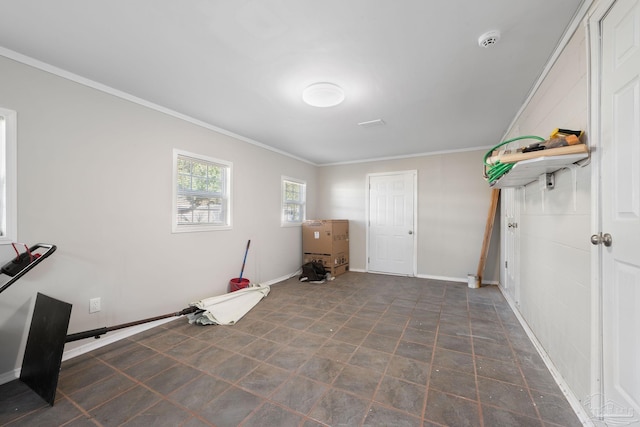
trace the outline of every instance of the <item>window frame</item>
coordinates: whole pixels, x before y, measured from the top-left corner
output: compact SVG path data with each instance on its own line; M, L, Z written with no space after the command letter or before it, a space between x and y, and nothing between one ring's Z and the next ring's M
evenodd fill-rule
M0 107L0 115L2 118L2 123L0 123L0 245L6 245L17 241L17 128L17 112L15 111Z
M173 188L172 195L172 233L197 232L228 230L232 229L232 189L233 163L228 161L186 151L178 149L173 149L173 175L172 184ZM177 219L178 215L178 197L179 193L178 188L178 160L181 156L205 163L213 164L224 167L225 175L226 173L223 197L226 203L224 205L226 212L224 224L216 224L212 223L200 224L179 224Z
M281 202L280 206L281 212L280 214L281 218L281 227L294 227L301 226L306 219L306 215L307 211L306 206L307 202L306 191L306 181L299 179L286 176L281 176ZM286 191L285 189L287 183L290 183L300 185L302 189L302 194L303 201L297 204L302 206L302 217L300 221L290 221L286 219L285 208L286 204L292 204L287 200L285 198Z

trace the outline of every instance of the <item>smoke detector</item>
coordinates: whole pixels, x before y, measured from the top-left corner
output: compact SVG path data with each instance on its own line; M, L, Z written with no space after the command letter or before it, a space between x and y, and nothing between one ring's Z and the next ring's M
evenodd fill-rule
M498 42L500 38L500 31L496 30L494 30L485 33L479 37L478 42L479 46L485 48L492 46Z

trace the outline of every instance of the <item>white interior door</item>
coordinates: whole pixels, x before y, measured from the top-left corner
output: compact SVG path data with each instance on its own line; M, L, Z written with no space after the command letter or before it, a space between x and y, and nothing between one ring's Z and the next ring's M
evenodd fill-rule
M518 197L521 190L514 188L503 188L501 193L502 201L502 217L503 255L503 275L502 282L504 288L517 304L519 305L519 247L519 223L520 219L519 212L519 201Z
M368 271L402 275L415 275L415 227L416 171L411 171L369 176Z
M601 84L601 232L594 236L596 244L600 243L602 282L603 350L603 380L604 398L602 410L606 424L640 425L640 0L617 0L602 21Z

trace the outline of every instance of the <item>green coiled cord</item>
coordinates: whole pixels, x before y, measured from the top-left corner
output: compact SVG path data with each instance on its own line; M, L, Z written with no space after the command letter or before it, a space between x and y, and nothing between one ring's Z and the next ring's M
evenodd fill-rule
M521 136L509 139L502 142L489 150L485 155L483 161L486 171L486 176L490 184L494 183L496 181L511 169L516 163L502 163L498 161L492 165L487 163L487 160L496 149L502 146L519 140L532 139L539 141L545 141L545 139L541 137L533 135L528 135L526 136Z

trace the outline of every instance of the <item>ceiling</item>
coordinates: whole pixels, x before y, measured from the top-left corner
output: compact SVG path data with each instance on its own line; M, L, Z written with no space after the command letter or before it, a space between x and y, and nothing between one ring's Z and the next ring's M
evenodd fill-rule
M100 1L74 0L0 0L0 43L2 47L181 114L318 165L414 155L491 146L499 142L551 56L582 0L220 0L122 0ZM315 82L332 82L344 88L347 99L337 107L321 108L305 105L300 97L304 88ZM477 39L489 30L499 30L502 38L492 47L480 48ZM381 118L386 124L365 128L357 124Z

